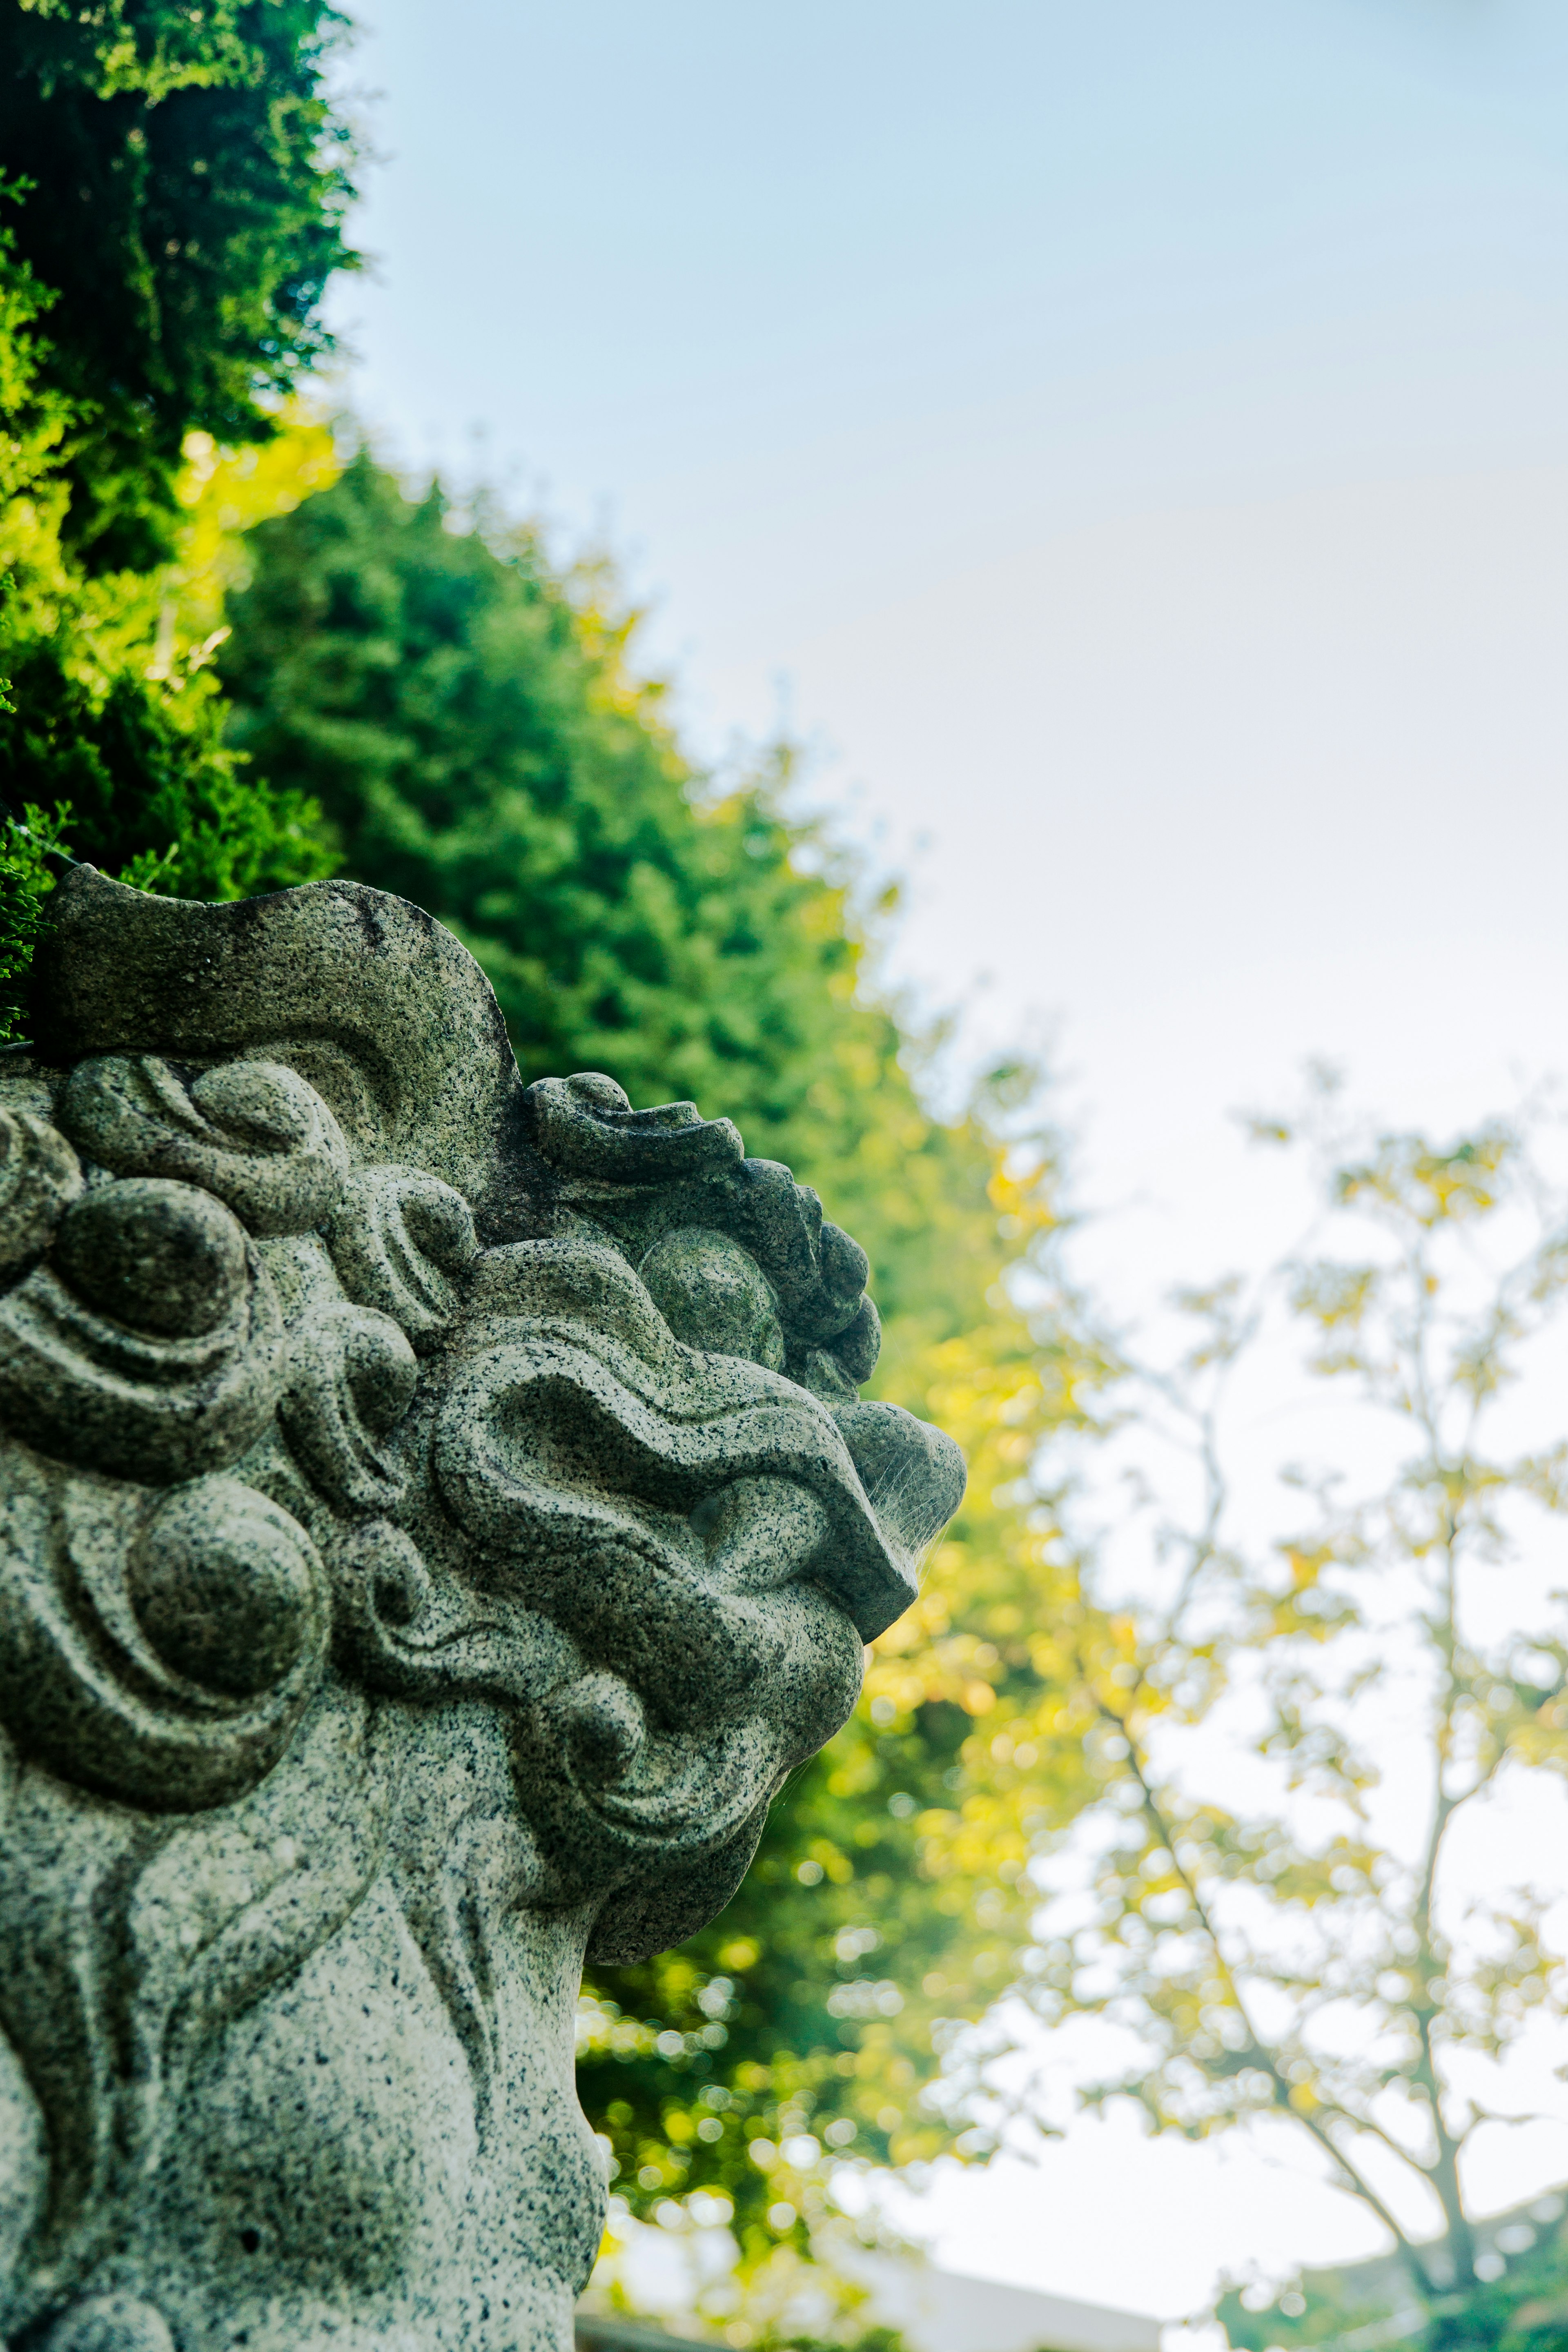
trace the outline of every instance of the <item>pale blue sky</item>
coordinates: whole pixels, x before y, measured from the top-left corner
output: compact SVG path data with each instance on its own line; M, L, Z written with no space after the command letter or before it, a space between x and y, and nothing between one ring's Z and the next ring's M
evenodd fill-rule
M676 670L695 740L767 729L784 683L793 722L824 750L816 788L915 876L899 967L943 1002L989 970L998 1032L1033 1008L1077 1021L1259 956L1326 919L1335 952L1399 930L1399 892L1452 925L1555 936L1555 866L1568 841L1562 803L1563 534L1568 456L1568 13L1557 0L850 0L543 8L526 0L370 0L355 71L384 153L360 226L378 274L344 286L338 310L361 355L355 395L406 462L484 467L578 532L605 526L655 608L648 654ZM1077 862L1070 893L1047 887L1066 843ZM1104 1005L1083 983L1094 964L1121 975Z
M648 656L675 670L690 739L710 749L788 712L819 751L810 792L912 880L890 968L927 1004L963 1003L972 1047L1056 1020L1088 1127L1088 1181L1143 1208L1107 1228L1124 1296L1232 1260L1266 1237L1225 1108L1282 1094L1302 1053L1342 1055L1390 1113L1440 1122L1508 1099L1515 1074L1568 1064L1568 7L1553 0L687 0L546 7L523 0L366 0L353 72L383 153L358 228L378 270L342 289L336 313L359 354L352 394L403 463L485 472L558 519L563 544L604 529L653 607ZM948 2259L1156 2308L1264 2242L1321 2259L1365 2243L1319 2196L1164 2149L1144 2160L1089 2131L1050 2174L949 2199ZM1568 2135L1483 2155L1476 2191L1500 2203L1568 2167ZM1122 2224L1134 2178L1161 2210L1141 2273Z
M805 0L786 9L700 1L547 9L526 0L372 0L355 67L385 156L361 226L382 284L349 286L342 306L365 360L362 391L412 456L460 453L469 426L487 427L498 459L542 473L569 513L610 500L626 532L664 531L647 557L661 578L688 552L679 488L738 465L759 485L802 467L876 528L854 551L855 575L918 547L927 566L1147 492L1317 478L1325 468L1535 461L1560 455L1568 362L1568 14L1551 0ZM903 530L882 509L889 469L924 447L935 498L897 474ZM830 597L841 551L817 533L815 565Z

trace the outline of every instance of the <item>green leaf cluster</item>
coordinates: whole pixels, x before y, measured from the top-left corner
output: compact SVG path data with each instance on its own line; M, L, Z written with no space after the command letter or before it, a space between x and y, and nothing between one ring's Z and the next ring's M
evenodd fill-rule
M37 393L66 422L58 457L67 499L60 521L67 548L93 572L146 571L169 553L178 519L175 489L185 434L197 428L227 444L268 437L276 404L329 346L317 310L328 276L353 262L341 231L351 191L352 136L322 88L328 54L344 21L321 0L107 0L89 8L69 0L0 0L0 167L26 196L15 231L18 260L51 298L47 339L36 349Z
M315 310L327 273L346 259L340 235L349 140L323 96L322 70L340 21L321 0L221 0L199 11L168 0L116 0L85 10L58 0L0 0L6 72L0 85L0 810L13 825L29 806L55 811L55 844L148 888L223 898L304 879L325 869L314 814L300 794L268 790L225 745L206 642L184 626L181 560L191 537L188 448L268 441L284 422L277 401L323 345ZM28 854L0 895L0 1037L16 1034L26 961L51 880L48 860Z

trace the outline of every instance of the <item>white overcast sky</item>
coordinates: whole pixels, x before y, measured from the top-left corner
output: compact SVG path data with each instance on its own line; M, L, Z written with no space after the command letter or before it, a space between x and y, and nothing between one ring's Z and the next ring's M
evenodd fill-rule
M808 793L911 888L890 969L925 1007L963 1006L967 1052L1054 1026L1086 1135L1085 1183L1123 1202L1125 1288L1243 1254L1263 1236L1226 1107L1284 1095L1302 1055L1329 1053L1394 1115L1443 1124L1509 1100L1521 1076L1568 1066L1568 13L1560 0L364 0L352 70L380 157L356 228L375 266L334 297L356 404L400 463L486 475L557 519L563 548L606 536L652 612L644 657L676 675L689 738L708 751L787 719L817 751ZM1254 2164L1111 2144L1096 2126L1040 2175L946 2194L942 2250L951 2263L1148 2308L1183 2308L1219 2261L1361 2250L1366 2235ZM1488 2177L1498 2203L1568 2167L1568 2140Z

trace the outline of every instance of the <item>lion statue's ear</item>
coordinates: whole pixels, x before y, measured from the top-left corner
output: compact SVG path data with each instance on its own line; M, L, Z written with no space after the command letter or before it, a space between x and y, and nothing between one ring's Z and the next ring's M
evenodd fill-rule
M601 1910L587 1947L586 1959L601 1966L633 1966L679 1945L710 1923L737 1892L758 1846L773 1799L771 1793L723 1843L664 1872L641 1872L636 1881L612 1896Z

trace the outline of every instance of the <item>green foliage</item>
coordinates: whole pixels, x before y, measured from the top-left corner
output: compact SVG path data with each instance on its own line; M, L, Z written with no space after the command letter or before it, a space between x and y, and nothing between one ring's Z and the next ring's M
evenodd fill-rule
M324 849L311 835L311 813L300 795L256 790L221 743L222 709L195 681L170 685L120 669L97 681L64 661L58 636L13 644L6 652L13 709L0 716L0 798L15 808L47 794L63 812L71 854L142 887L199 898L228 898L281 887L328 870Z
M1062 1642L1057 1736L1083 1752L1088 1780L1069 1832L1047 1835L1052 1885L1016 1990L1048 2025L1094 2017L1136 2038L1126 2065L1087 2095L1135 2101L1153 2128L1199 2137L1243 2124L1301 2137L1338 2186L1370 2207L1391 2233L1424 2347L1495 2340L1474 2331L1495 2301L1462 2188L1466 2147L1489 2115L1484 2072L1568 2002L1568 1961L1545 1933L1545 1899L1527 1890L1468 1892L1461 1904L1448 1876L1454 1824L1521 1774L1568 1772L1568 1639L1557 1622L1479 1641L1472 1631L1478 1579L1514 1552L1531 1517L1568 1503L1563 1449L1511 1443L1504 1399L1556 1324L1568 1284L1568 1203L1534 1162L1520 1123L1494 1122L1444 1144L1346 1126L1328 1086L1300 1122L1267 1122L1265 1137L1312 1156L1323 1207L1319 1245L1255 1285L1232 1279L1172 1302L1192 1335L1173 1359L1140 1364L1126 1348L1102 1348L1098 1431L1106 1537L1092 1521L1095 1472L1064 1503L1061 1585L1083 1604L1078 1628ZM1306 1376L1345 1391L1363 1435L1349 1462L1279 1469L1290 1517L1260 1540L1256 1496L1239 1512L1229 1483L1237 1420L1265 1337L1277 1368L1293 1329ZM1402 1842L1375 1801L1392 1720L1404 1762L1418 1750L1430 1808L1415 1843ZM1441 2236L1417 2243L1378 2184L1392 2162L1425 2186L1444 2217ZM1339 2340L1323 2297L1274 2307L1257 2343ZM1215 1738L1229 1737L1272 1803L1228 1806L1213 1772ZM1092 1607L1106 1539L1121 1545L1123 1587L1138 1597L1108 1614ZM1152 1446L1186 1455L1184 1506L1168 1475L1149 1476ZM1059 1293L1057 1328L1081 1330L1091 1358L1092 1318ZM1141 1570L1126 1584L1130 1534L1146 1530ZM1048 1739L1033 1743L1057 1787L1067 1787Z
M15 526L13 503L19 496L39 493L58 466L58 450L72 412L64 393L39 381L47 349L37 325L57 299L19 254L15 226L0 220L0 413L7 428L0 440L0 503ZM0 176L0 205L16 207L26 192L24 185ZM4 551L5 570L16 561L16 551L7 544ZM63 493L55 493L54 505L62 503Z
M271 791L225 748L207 641L189 628L191 543L203 538L181 452L190 428L210 415L231 435L276 436L283 420L255 399L310 350L311 254L335 253L340 177L315 155L326 118L313 97L322 11L272 5L199 16L168 7L83 12L1 0L8 71L0 97L0 154L16 175L0 183L0 816L47 806L59 845L143 887L226 898L305 879L326 869L313 812L299 793ZM30 846L0 891L0 1037L15 1035L48 866ZM113 567L168 555L153 571ZM186 151L193 139L223 172Z
M1342 2293L1333 2282L1308 2292L1302 2281L1273 2297L1261 2289L1250 2294L1233 2288L1221 2296L1215 2313L1235 2352L1294 2352L1294 2347L1337 2346L1344 2336L1366 2334L1367 2341L1397 2352L1411 2344L1399 2321L1408 2303L1396 2290L1365 2295Z
M62 0L0 0L0 165L25 196L16 230L18 257L51 298L47 342L39 349L39 394L64 412L59 457L68 500L61 517L67 546L95 571L143 570L167 553L176 516L174 488L185 433L202 427L228 444L268 436L273 420L264 396L286 394L327 345L316 311L328 275L352 261L342 238L351 142L321 90L327 54L342 21L322 0L211 0L199 11L174 0L112 0L89 10Z
M0 526L13 558L0 610L0 664L7 683L0 714L0 815L25 817L35 836L144 888L198 898L229 898L296 883L331 869L313 809L299 793L270 790L247 774L243 761L222 743L224 715L212 674L180 628L172 574L121 575L89 582L63 561L47 501L22 492L0 511ZM26 879L0 895L0 966L6 992L0 1004L0 1039L16 1034L47 863L29 849ZM55 812L47 829L36 820L39 806Z
M21 819L0 818L0 1045L20 1033L27 972L33 950L45 924L45 902L53 882L49 854L60 847L63 811L48 814L30 803L23 808Z

